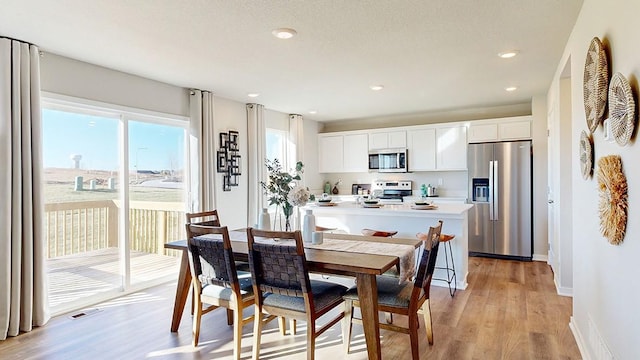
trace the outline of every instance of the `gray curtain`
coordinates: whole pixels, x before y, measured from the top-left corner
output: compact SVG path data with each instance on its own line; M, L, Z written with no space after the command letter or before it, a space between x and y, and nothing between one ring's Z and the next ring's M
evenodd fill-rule
M39 51L36 46L10 39L0 38L0 261L0 340L32 330L33 326L43 326L50 318L48 306L45 261L45 241L42 219L44 212L42 185L42 133L40 99Z
M211 92L198 90L192 90L190 98L190 112L191 116L190 137L190 147L192 154L198 154L199 162L191 166L192 171L191 182L191 189L198 192L191 199L191 211L207 211L216 209L215 200L215 176L216 156L214 124L214 97Z
M260 183L266 179L266 170L265 166L266 152L266 127L264 117L264 106L259 104L247 104L248 146L248 211L247 215L248 221L247 226L253 226L258 223L259 214L262 208L267 207L266 201Z

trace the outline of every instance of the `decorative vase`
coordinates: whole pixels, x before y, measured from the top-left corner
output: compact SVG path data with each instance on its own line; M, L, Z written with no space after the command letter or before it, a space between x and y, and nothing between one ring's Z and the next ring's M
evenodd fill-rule
M338 194L339 192L338 188L336 187L338 186L334 186L332 192L334 194Z
M312 242L312 235L315 230L315 217L311 209L307 209L304 216L303 220L302 231L303 241L310 243Z
M271 230L270 220L270 216L267 208L263 208L262 211L259 216L258 221L258 228L261 230Z

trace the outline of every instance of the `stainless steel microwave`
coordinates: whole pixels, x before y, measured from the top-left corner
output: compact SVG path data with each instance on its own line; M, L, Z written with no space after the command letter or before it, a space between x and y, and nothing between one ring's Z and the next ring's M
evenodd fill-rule
M407 149L385 149L383 150L369 151L368 162L369 172L408 172Z

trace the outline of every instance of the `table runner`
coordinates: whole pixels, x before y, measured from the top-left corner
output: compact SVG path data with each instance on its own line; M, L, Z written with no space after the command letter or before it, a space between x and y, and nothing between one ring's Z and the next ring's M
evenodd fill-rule
M402 283L411 279L415 274L415 248L409 245L397 244L383 242L365 241L346 239L331 239L330 234L326 234L322 244L313 244L305 242L303 247L333 251L352 252L363 253L375 255L386 255L397 256L400 260L400 275L399 282Z

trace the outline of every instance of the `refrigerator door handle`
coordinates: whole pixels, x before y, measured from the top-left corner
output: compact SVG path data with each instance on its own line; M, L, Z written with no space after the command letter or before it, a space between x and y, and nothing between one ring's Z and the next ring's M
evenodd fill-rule
M493 203L494 211L494 220L499 220L499 210L498 212L499 205L498 207L499 201L499 175L498 177L499 171L499 164L498 160L495 160L494 163L494 205Z
M489 161L489 192L488 196L489 206L489 220L494 220L494 201L493 199L494 195L494 170L493 172L494 165L494 161Z

